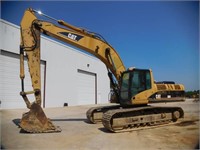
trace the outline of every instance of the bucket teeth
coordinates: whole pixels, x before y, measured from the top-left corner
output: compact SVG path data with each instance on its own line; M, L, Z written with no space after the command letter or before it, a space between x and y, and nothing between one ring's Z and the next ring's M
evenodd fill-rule
M33 103L29 112L23 114L20 124L19 124L23 131L30 133L48 133L57 132L61 132L61 129L53 124L50 119L47 118L44 112L40 106L39 104Z

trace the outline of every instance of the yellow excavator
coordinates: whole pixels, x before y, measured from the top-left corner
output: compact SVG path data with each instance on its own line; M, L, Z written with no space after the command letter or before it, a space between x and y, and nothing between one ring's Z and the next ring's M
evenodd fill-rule
M20 74L22 89L20 93L24 100L27 107L30 111L23 114L20 123L20 127L25 131L29 133L38 133L59 132L62 130L53 124L50 119L48 119L41 107L41 86L40 63L40 35L42 34L53 37L57 39L82 49L82 50L86 51L100 59L105 65L108 71L108 75L110 79L114 93L111 100L117 104L114 105L102 106L91 108L87 111L86 115L89 121L93 123L102 122L105 128L113 132L122 131L136 127L158 125L165 123L174 122L180 118L184 117L184 111L179 107L157 107L149 105L149 102L156 93L169 92L173 93L177 96L183 97L184 93L184 87L182 84L166 83L155 83L151 69L144 69L130 68L126 69L118 54L112 46L100 35L96 33L88 31L84 29L73 26L61 20L57 20L47 15L33 9L29 8L25 12L21 22L21 26L20 31L21 31L20 54ZM33 91L25 91L24 86L24 80L25 76L24 69L24 60L27 56L29 70L32 82ZM34 94L35 98L34 102L30 102L27 96L29 94ZM40 15L54 21L44 21L37 18Z

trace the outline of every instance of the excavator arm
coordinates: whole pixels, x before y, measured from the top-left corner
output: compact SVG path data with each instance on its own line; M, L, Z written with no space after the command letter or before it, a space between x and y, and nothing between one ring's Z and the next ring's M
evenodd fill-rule
M20 126L26 131L31 132L57 132L61 130L55 127L45 115L41 107L41 87L40 64L40 37L41 33L55 38L69 44L73 45L86 51L100 59L104 63L108 69L108 73L114 88L116 96L118 93L118 85L120 81L121 72L125 71L125 68L119 56L112 46L111 46L100 36L94 33L85 30L80 28L75 27L61 20L58 20L57 23L63 27L61 27L50 22L39 20L36 15L38 12L30 8L25 11L25 12L21 22L21 29L20 58L20 75L22 86L22 90L20 93L24 100L27 106L31 111L23 115ZM26 56L28 60L28 65L33 87L33 91L24 92L24 80L25 76L24 71L24 57ZM29 94L35 94L35 100L32 104L29 100L27 96ZM36 122L30 125L31 120ZM35 128L37 126L44 126L40 127ZM115 79L112 79L114 75Z

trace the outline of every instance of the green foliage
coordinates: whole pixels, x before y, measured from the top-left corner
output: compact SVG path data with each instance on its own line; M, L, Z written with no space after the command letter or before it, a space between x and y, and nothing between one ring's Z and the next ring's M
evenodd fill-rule
M189 98L199 98L199 90L195 90L193 91L189 91L185 92L185 96Z

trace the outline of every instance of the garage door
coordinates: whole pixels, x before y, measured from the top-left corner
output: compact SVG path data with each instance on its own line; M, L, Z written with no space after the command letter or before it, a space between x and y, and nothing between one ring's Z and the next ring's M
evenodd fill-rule
M20 73L19 68L20 70L19 55L17 54L12 53L2 50L0 52L0 99L1 105L0 103L1 108L11 109L14 108L27 108L23 99L19 94L21 90L21 81L19 77ZM31 79L29 75L27 62L26 60L25 65L25 91L31 91L33 90L32 87ZM44 75L45 63L43 60L41 63L41 71L42 91L42 96L43 98L44 84ZM34 95L32 94L30 95L28 95L28 97L30 101L34 101Z
M96 74L94 73L89 72L81 70L78 70L78 92L77 90L78 94L78 104L81 105L92 104L96 104Z

